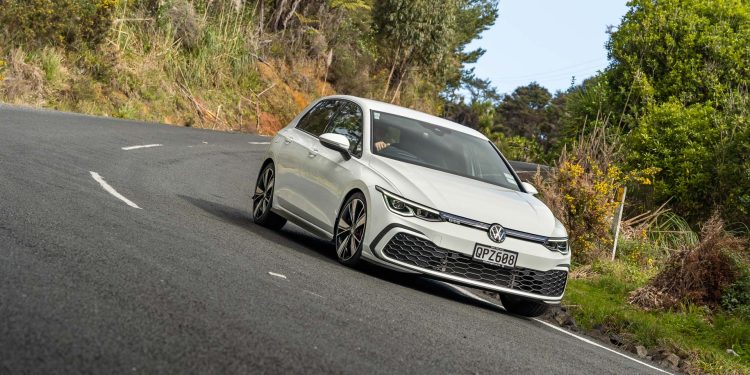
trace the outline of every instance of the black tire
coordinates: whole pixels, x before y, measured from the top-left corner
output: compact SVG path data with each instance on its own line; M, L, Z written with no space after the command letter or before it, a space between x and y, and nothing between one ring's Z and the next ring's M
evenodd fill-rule
M269 163L262 169L258 176L254 192L252 198L253 204L252 208L253 218L255 223L268 228L276 230L281 229L286 223L287 220L271 211L275 182L275 171L273 163Z
M526 317L537 317L545 313L548 308L548 304L538 301L530 300L510 295L505 295L501 294L500 297L503 307L510 313Z
M349 266L354 266L361 263L361 255L365 234L367 219L367 206L365 197L362 193L358 192L351 195L346 201L342 207L336 222L333 241L338 261L343 264Z

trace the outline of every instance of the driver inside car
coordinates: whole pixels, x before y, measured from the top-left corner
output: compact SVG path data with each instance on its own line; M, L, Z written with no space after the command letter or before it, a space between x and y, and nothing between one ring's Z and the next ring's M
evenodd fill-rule
M373 129L373 134L374 146L377 152L382 151L390 146L391 146L392 142L388 138L388 129L384 126L374 126Z

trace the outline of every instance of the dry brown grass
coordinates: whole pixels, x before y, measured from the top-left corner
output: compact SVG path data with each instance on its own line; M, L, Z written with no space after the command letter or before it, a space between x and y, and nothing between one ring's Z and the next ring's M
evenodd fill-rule
M44 74L40 68L26 62L26 53L20 49L15 49L10 52L8 64L5 72L5 77L0 88L4 97L9 101L13 103L28 102L35 104L45 95L44 78Z
M735 263L736 256L745 256L747 240L733 236L725 231L723 222L716 211L702 227L700 237L700 241L697 245L683 248L673 253L660 273L645 286L636 290L630 294L630 303L649 309L666 309L675 307L681 303L688 303L713 307L718 306L721 300L722 292L736 281L740 275Z

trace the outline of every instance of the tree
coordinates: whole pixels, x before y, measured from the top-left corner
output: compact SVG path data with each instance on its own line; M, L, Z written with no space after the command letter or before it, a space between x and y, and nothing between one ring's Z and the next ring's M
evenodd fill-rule
M747 169L749 164L745 151L750 149L750 116L746 108L750 83L750 5L747 1L724 0L634 0L629 3L630 9L617 29L612 32L607 46L612 62L605 74L607 99L625 132L630 131L625 147L629 152L628 160L631 168L647 165L661 167L662 171L655 179L656 196L662 201L674 196L673 205L695 222L704 218L716 207L723 207L725 217L750 223L750 213L747 204L750 199L750 174Z
M457 0L432 1L428 0L381 0L376 2L373 11L373 21L374 35L380 48L383 58L391 64L383 99L391 88L395 87L392 102L397 98L404 79L411 68L438 68L445 62L447 56L452 50L452 42L455 36Z
M467 45L495 22L497 15L497 0L381 0L375 2L372 13L374 36L379 48L380 53L390 70L382 97L385 99L389 91L393 91L391 102L396 100L406 76L413 71L420 71L422 75L442 88L459 86L464 78L470 78L463 66L467 63L475 62L484 52L483 50L465 51Z
M532 81L529 85L516 88L513 93L505 97L498 105L496 111L496 122L497 130L501 131L510 136L520 136L537 142L542 145L545 150L549 150L557 139L562 108L560 107L563 99L557 99L553 102L553 97L548 90L537 83Z
M480 80L475 77L473 68L465 70L464 65L476 63L485 52L481 47L470 51L465 50L470 42L481 37L482 33L494 24L498 16L498 7L497 0L462 0L457 15L457 26L454 57L462 68L448 72L446 79L447 86L445 91L448 96L453 95L462 88L470 90L480 88L477 84ZM489 84L484 87L489 88Z
M698 103L720 103L730 92L750 86L750 6L747 2L732 0L634 0L629 3L630 8L619 27L611 32L607 48L612 63L607 74L612 92L610 100L625 114L625 125L629 127L637 125L637 120L649 104L658 104L676 100L687 106Z

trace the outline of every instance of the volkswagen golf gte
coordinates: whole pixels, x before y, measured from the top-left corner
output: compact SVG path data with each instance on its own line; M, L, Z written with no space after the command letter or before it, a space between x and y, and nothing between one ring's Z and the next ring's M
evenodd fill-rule
M504 307L512 313L527 316L541 315L549 304L559 303L565 289L571 258L565 229L546 206L532 195L537 192L529 183L522 182L493 143L476 131L444 119L389 104L348 96L333 96L319 99L302 112L272 140L268 154L260 170L252 200L255 223L274 229L280 229L288 220L333 243L338 260L345 265L353 265L364 260L394 269L499 293Z

